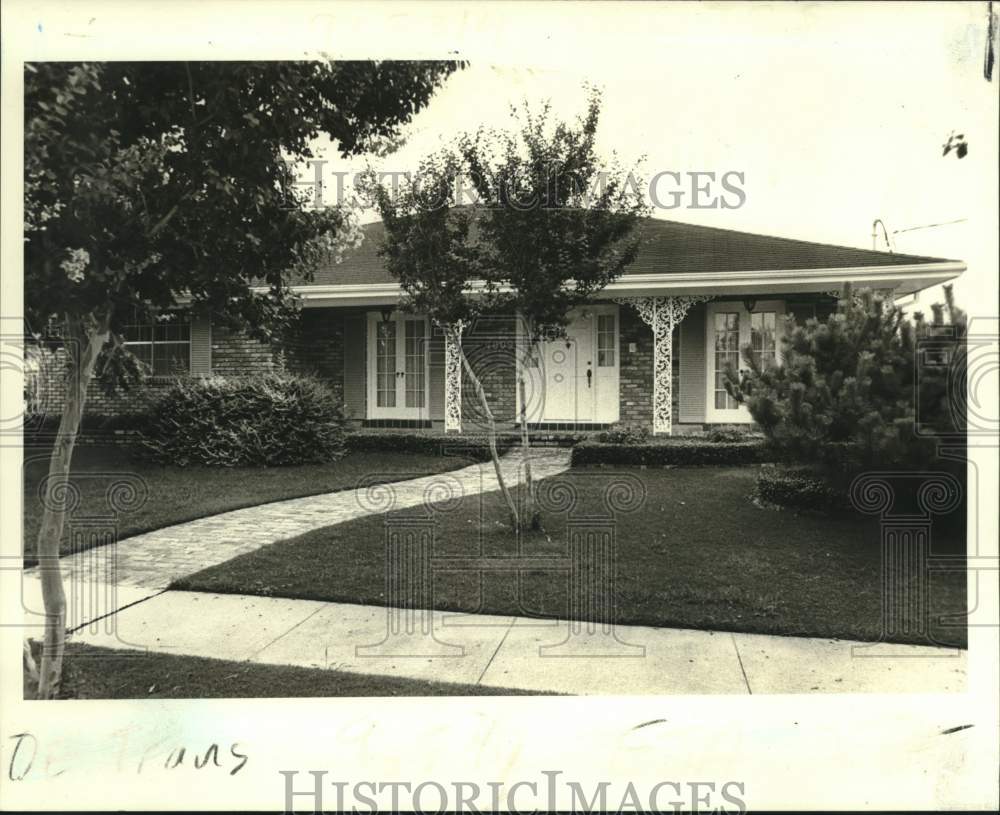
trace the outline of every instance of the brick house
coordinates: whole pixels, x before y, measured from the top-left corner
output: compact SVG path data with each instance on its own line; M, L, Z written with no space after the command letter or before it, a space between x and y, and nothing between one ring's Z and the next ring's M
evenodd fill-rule
M526 364L528 422L541 429L597 429L618 423L642 426L658 434L683 433L709 425L750 423L749 413L726 394L721 376L726 364L743 365L739 349L751 344L765 360L780 361L783 315L802 320L832 311L844 282L906 296L957 277L966 267L961 261L879 252L650 219L643 224L641 252L635 263L592 304L573 313L566 338L544 343L534 358L525 359L522 331L516 315L495 315L463 328L462 347L483 383L499 426L512 427L519 410L517 367ZM442 331L423 316L397 311L399 289L378 255L383 225L375 223L363 226L363 242L338 264L317 270L313 283L297 287L304 307L293 335L279 351L213 326L208 315L192 314L155 326L130 325L125 336L132 349L154 367L149 389L163 388L173 375L240 375L278 369L310 372L327 381L341 396L350 419L356 426L424 428L457 432L482 428L480 408ZM88 414L116 414L135 410L143 396L130 392L107 397L95 386L88 396ZM59 398L59 377L45 377L42 401L52 407Z

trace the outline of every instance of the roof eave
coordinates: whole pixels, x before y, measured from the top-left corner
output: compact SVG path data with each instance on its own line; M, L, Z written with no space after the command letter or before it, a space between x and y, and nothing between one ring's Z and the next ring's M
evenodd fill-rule
M936 262L886 266L816 269L706 272L626 275L613 282L598 295L599 300L635 296L734 295L781 293L820 293L838 289L847 281L856 287L893 289L897 296L905 296L954 279L967 269L961 261ZM396 303L402 293L396 282L383 283L314 285L302 285L292 287L308 307L378 305Z

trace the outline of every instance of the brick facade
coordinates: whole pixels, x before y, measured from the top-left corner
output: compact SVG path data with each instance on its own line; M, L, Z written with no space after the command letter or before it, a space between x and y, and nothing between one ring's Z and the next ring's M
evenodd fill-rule
M498 426L509 426L517 422L516 325L514 319L509 317L481 318L463 337L463 349L470 364L483 386L490 409ZM485 416L470 379L463 371L462 396L463 429L481 429L486 426Z
M241 332L231 332L224 328L213 326L211 341L211 374L221 376L243 376L280 370L283 366L280 355L268 345L253 339Z
M66 397L68 385L65 350L59 349L33 353L36 373L27 377L26 386L35 413L50 419L61 415ZM105 416L127 416L145 411L150 403L170 385L171 379L164 377L151 377L140 388L129 390L119 389L108 395L95 379L88 386L85 407L86 414Z
M192 333L192 369L196 375L242 376L282 370L313 375L326 382L347 405L348 412L359 425L366 415L365 392L368 366L363 308L316 308L303 310L295 327L277 349L217 326ZM498 426L509 428L517 423L516 324L512 317L483 317L463 336L463 347L484 388ZM619 308L619 423L652 429L653 366L654 360L652 332L631 306ZM141 412L173 381L166 377L151 378L143 388L106 395L96 382L89 386L86 413L92 416L122 416ZM60 415L66 392L62 351L35 353L35 390L32 399L47 416ZM432 335L430 349L430 418L435 428L443 424L443 344ZM472 432L483 429L485 417L470 381L463 373L463 427ZM680 424L679 409L683 387L680 374L682 330L675 330L673 364L673 421ZM699 389L703 352L693 346L687 352L685 379L688 389ZM813 314L814 304L805 299L788 308L799 318ZM702 330L693 311L691 323L698 337L687 332L684 342L701 341ZM684 421L702 423L691 414Z
M653 372L654 360L653 335L651 329L641 319L633 308L624 306L619 310L619 346L621 351L620 372L620 423L652 429ZM675 329L673 339L674 352L673 356L672 399L673 422L679 422L680 374L679 329ZM635 351L629 350L634 343Z
M340 399L344 399L344 320L342 312L331 309L310 309L302 311L297 325L286 341L283 351L284 363L287 370L316 377L331 387Z

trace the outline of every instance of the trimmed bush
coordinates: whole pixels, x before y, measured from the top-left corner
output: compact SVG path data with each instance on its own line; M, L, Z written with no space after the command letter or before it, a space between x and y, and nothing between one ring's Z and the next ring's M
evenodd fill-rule
M652 466L675 465L739 465L759 463L769 459L763 440L744 441L725 443L713 443L701 438L690 438L680 437L653 443L633 444L609 444L597 442L586 442L576 445L572 452L572 466L615 465L645 465Z
M716 443L724 443L743 442L762 435L753 433L748 428L729 426L713 427L707 432L705 437L709 442Z
M248 466L277 466L327 462L339 458L344 452L345 422L341 404L329 387L314 378L279 374L258 377L189 379L180 379L155 402L144 432L142 445L148 456L158 463L175 465Z
M608 444L618 444L631 445L644 443L648 440L649 432L647 428L643 426L621 425L607 429L598 436L600 442Z
M345 441L347 450L351 452L393 452L420 453L430 455L452 455L465 457L478 461L488 461L491 457L488 439L484 436L447 436L413 433L391 433L372 431L359 431L348 434ZM498 436L497 441L498 451L501 455L520 443L514 436Z
M764 502L792 508L825 511L844 509L849 505L845 494L829 485L825 480L809 471L765 470L757 478L756 495Z

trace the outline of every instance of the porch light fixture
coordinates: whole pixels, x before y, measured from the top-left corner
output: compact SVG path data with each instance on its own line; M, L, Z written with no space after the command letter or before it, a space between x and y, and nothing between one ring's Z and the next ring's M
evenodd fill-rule
M387 323L391 320L392 314L394 310L392 306L382 307L380 311L381 313L382 322Z
M743 300L743 305L745 309L748 313L752 313L755 307L757 302L756 298L748 297Z

